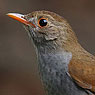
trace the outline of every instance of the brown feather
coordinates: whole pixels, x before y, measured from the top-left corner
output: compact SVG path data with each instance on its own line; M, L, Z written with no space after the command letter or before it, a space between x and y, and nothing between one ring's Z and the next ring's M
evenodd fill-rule
M80 46L78 47L80 48L75 49L74 53L72 50L72 52L73 56L71 62L70 60L69 68L69 72L70 74L76 82L77 83L82 87L88 89L89 89L94 92L95 92L95 57L86 51Z

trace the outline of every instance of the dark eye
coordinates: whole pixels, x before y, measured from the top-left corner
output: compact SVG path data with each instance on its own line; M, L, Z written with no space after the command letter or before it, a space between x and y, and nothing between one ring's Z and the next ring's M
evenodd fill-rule
M39 27L43 27L47 25L48 22L46 18L43 18L39 19L38 23Z

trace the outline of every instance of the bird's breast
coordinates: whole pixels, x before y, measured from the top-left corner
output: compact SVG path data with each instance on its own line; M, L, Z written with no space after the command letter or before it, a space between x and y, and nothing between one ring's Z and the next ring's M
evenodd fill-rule
M42 80L45 86L46 90L50 90L49 91L49 95L51 95L50 93L53 93L53 95L60 95L62 94L64 90L62 90L63 88L64 82L65 84L65 79L67 79L66 76L67 78L68 66L70 59L71 61L72 55L71 53L62 52L58 53L60 52L54 53L46 53L44 54L39 52L38 55L38 62L39 62L38 64L41 77ZM55 94L55 92L56 90L57 91L56 93L58 94ZM62 89L59 89L60 88Z

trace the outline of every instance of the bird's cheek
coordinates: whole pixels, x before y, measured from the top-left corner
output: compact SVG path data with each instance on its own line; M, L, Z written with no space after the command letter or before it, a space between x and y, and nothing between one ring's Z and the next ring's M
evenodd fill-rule
M47 34L49 35L45 35L45 39L48 40L54 40L58 38L58 35L56 34Z
M47 31L45 36L46 40L54 40L58 38L60 34L59 30L55 28L56 29L52 28L54 29L49 29L51 30Z

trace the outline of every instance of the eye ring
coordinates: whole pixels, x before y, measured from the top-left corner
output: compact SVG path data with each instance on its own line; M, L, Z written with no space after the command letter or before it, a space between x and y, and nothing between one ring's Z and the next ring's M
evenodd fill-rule
M38 26L41 28L46 27L48 23L48 18L40 18L38 21Z

